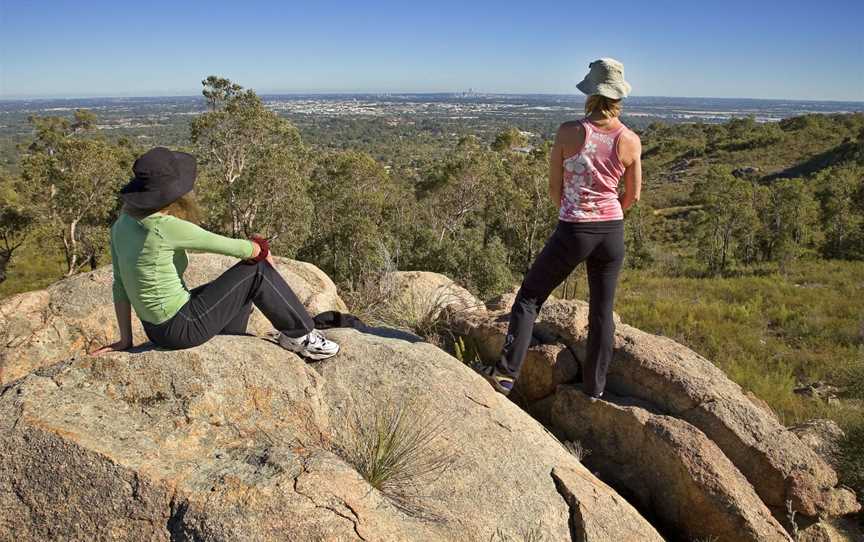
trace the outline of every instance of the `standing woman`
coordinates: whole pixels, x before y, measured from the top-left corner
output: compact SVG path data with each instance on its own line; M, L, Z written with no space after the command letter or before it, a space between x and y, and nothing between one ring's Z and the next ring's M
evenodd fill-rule
M629 94L631 87L624 79L623 65L610 57L591 62L589 74L576 86L588 96L585 106L585 119L563 123L558 130L550 158L549 195L559 209L559 222L556 229L526 275L512 307L507 337L499 363L484 369L484 375L497 391L507 395L512 389L530 345L535 320L541 307L553 290L565 280L580 262L586 261L589 289L589 326L586 357L583 369L583 392L596 399L603 394L608 368L612 358L614 337L613 305L618 276L624 257L624 211L640 198L641 186L641 143L639 137L620 122L621 100ZM624 182L624 193L619 196L618 187L621 178Z
M168 349L181 349L200 345L218 334L244 334L254 303L279 332L278 342L284 348L312 360L325 359L336 354L340 348L315 329L312 319L291 289L272 264L267 240L256 236L250 240L232 239L211 233L194 224L198 210L192 191L196 176L196 161L192 155L157 146L138 158L133 165L134 178L119 192L124 204L121 214L111 229L111 251L114 277L113 296L121 340L96 350L93 354L125 350L132 346L131 309L135 310L149 339L157 346ZM182 276L188 264L186 249L227 255L243 260L209 283L188 291Z

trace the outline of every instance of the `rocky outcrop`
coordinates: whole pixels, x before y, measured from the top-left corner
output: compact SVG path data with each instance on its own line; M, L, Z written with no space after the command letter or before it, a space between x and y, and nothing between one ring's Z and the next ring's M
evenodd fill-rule
M617 323L615 355L608 378L608 390L616 395L638 399L648 404L654 411L681 419L705 434L744 475L767 506L778 516L782 516L788 500L799 514L806 516L841 516L861 509L852 492L839 485L835 471L780 423L768 410L747 397L743 390L708 360L670 339L649 334L627 325ZM562 343L572 348L578 358L582 357L587 336L587 303L549 299L542 309L537 327L544 334L558 337ZM478 351L494 353L503 341L504 328L500 322L506 318L499 299L495 310L486 315L468 315L456 326L469 338L488 347L478 347ZM547 377L542 380L545 394L553 392ZM517 384L530 389L530 382ZM531 356L544 357L539 351Z
M627 325L620 325L616 334L616 360L610 370L609 387L614 393L640 398L659 406L663 411L687 421L697 427L716 443L750 481L768 506L783 510L788 500L798 513L808 516L838 516L858 511L860 506L852 492L839 486L836 472L793 434L749 400L738 385L728 379L722 371L705 358L670 339L649 334Z
M65 362L31 375L4 390L0 402L0 495L3 526L14 526L17 540L98 539L106 533L120 540L268 540L451 540L471 532L486 541L496 530L517 533L529 522L538 522L540 534L553 541L568 538L573 502L580 506L582 522L604 525L606 515L617 517L616 539L661 540L631 506L593 476L525 414L490 391L485 383L459 362L430 345L367 335L351 330L331 333L345 352L316 370L277 346L259 338L219 337L198 348L176 352L141 351ZM429 507L437 519L426 522L405 513L372 487L343 458L333 453L347 429L339 421L352 412L374 415L376 397L402 397L430 407L436 420L445 420L439 444L454 451L454 464L429 487ZM557 468L579 473L567 486L567 502L551 473Z
M144 348L97 358L79 354L87 344L110 332L114 321L90 322L85 314L110 301L103 270L54 285L38 313L67 337L78 337L79 347L66 347L37 327L20 327L40 340L25 341L31 365L15 365L26 374L0 388L0 540L240 540L489 540L494 536L529 536L545 540L662 540L650 524L625 500L585 468L536 421L496 393L469 368L433 345L351 330L327 332L343 349L337 357L313 366L260 337L217 337L196 349L168 352ZM369 435L357 429L379 421L382 405L410 404L411 427L435 428L419 452L444 459L434 463L403 464L395 476L409 487L410 507L386 485L371 485L359 460ZM329 303L303 293L300 273L286 278L305 302ZM200 279L218 273L218 269L206 269Z
M115 327L110 292L110 269L103 269L0 302L0 445L0 540L484 540L662 540L639 509L672 539L745 540L788 540L787 504L794 509L799 540L851 540L860 534L840 516L860 509L853 492L837 484L836 473L802 439L823 453L812 426L788 431L764 402L746 393L706 359L668 339L645 333L617 321L616 354L609 377L608 401L589 401L574 384L586 340L587 304L550 298L541 313L535 340L514 394L518 402L559 436L591 450L584 465L545 429L456 359L411 334L373 328L327 332L343 346L338 357L311 366L262 337L271 327L259 313L252 318L249 337L217 337L201 347L173 353L144 347L95 359L84 354L87 348L114 338ZM407 307L429 299L428 308L449 322L488 363L501 352L512 294L483 306L440 274L392 273L390 291ZM382 482L369 468L370 438L394 424L414 429L420 455L402 466L394 481ZM280 259L279 267L310 312L346 309L331 280L310 264ZM232 260L214 256L194 256L186 277L190 287L212 279ZM387 417L397 408L400 422Z
M845 438L845 433L836 422L826 419L813 419L790 427L790 430L803 442L827 462L831 466L836 468L839 462L841 451L841 444Z
M92 272L80 274L57 283L45 290L23 293L4 300L0 303L0 384L22 377L40 366L80 354L90 348L116 340L116 326L111 291L112 274L109 266ZM339 296L332 280L315 266L307 263L276 257L278 267L309 311L313 314L327 310L346 310L346 306ZM206 254L191 255L185 279L190 288L211 280L236 261L228 257ZM261 333L271 328L265 318L256 310L250 321L250 331ZM133 317L133 329L137 343L147 339L137 319Z
M408 344L346 330L337 330L329 335L345 347L340 359L324 366L321 372L326 382L325 395L334 419L344 417L349 410L364 412L376 401L395 402L406 395L418 405L430 405L434 414L431 423L439 423L446 431L441 438L455 451L454 468L439 482L447 495L438 506L454 525L461 523L465 533L474 533L479 540L488 540L491 533L498 531L514 536L532 528L541 539L564 540L580 521L594 534L584 540L634 539L661 540L658 536L624 499L596 478L538 424L514 405L492 390L484 380L449 355L427 343ZM568 470L572 472L563 486L554 479L555 470ZM613 538L601 538L600 531L589 528L594 524L609 524L605 532ZM573 502L583 509L579 520L573 518ZM456 529L447 535L452 539L463 537ZM370 371L369 360L383 360ZM569 502L562 491L572 496Z
M543 402L550 425L567 439L577 441L592 451L585 460L586 465L617 488L641 509L653 515L668 529L692 539L714 539L726 541L789 541L789 536L758 497L753 488L717 446L695 427L680 419L651 412L648 406L638 401L630 401L609 395L604 401L592 401L578 389L564 385L550 400Z

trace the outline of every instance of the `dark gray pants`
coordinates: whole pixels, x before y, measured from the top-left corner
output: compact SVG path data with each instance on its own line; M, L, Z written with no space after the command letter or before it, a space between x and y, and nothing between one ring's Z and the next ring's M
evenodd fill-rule
M560 285L581 262L586 261L589 290L589 327L585 361L582 368L584 392L597 397L603 392L609 365L612 358L614 338L613 303L618 277L624 258L624 237L623 220L589 223L573 223L560 221L554 232L526 275L512 307L507 336L498 369L513 376L518 375L530 345L535 321L543 304L554 289Z
M191 290L191 298L171 319L159 324L142 323L148 338L159 347L171 349L188 348L202 344L217 334L245 334L253 304L258 307L276 329L290 337L300 337L314 329L314 323L303 305L276 269L264 260L254 264L240 262L211 282Z

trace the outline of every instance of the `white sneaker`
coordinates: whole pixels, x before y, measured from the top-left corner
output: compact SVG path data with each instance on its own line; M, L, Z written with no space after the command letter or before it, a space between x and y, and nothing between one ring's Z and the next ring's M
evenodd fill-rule
M329 358L335 355L339 352L339 345L329 340L319 331L313 329L309 334L295 338L291 338L280 333L276 339L279 345L288 350L311 360L321 360Z

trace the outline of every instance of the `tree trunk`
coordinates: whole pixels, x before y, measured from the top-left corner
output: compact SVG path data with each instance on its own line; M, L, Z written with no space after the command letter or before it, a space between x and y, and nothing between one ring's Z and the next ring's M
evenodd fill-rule
M77 265L77 242L75 237L77 226L77 220L71 223L69 227L69 232L68 240L63 241L66 250L68 267L66 276L72 276L75 272Z
M11 260L12 254L12 250L0 249L0 285L6 280L7 276L7 268Z

